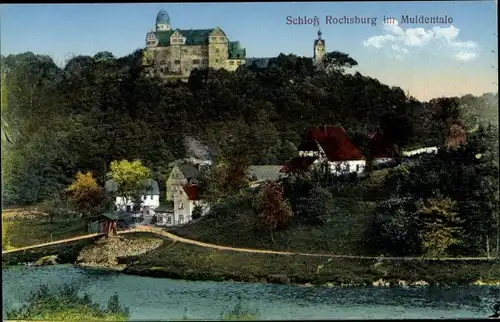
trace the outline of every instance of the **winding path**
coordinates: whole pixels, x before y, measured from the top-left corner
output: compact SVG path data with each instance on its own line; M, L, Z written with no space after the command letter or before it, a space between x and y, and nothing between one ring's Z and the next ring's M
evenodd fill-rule
M245 248L232 247L202 242L181 237L171 233L161 228L141 225L135 228L118 232L118 234L124 234L138 232L148 232L163 236L180 243L195 245L202 247L214 249L238 252L283 255L296 255L314 257L320 257L346 259L390 260L411 261L431 260L436 261L498 261L499 259L483 257L474 257L452 258L451 257L437 258L407 257L383 257L365 256L343 255L312 253L303 253L269 250ZM94 233L56 241L42 244L35 245L3 251L2 254L4 254L33 249L53 245L67 243L69 242L103 236L105 235L101 233Z

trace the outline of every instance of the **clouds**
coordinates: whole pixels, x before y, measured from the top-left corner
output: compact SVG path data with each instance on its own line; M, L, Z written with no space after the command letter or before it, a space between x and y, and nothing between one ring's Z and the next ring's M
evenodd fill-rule
M429 29L419 28L411 28L403 29L395 19L393 23L384 24L383 30L386 32L382 35L370 37L362 42L363 46L370 48L387 51L394 58L399 59L403 59L408 56L414 51L426 49L433 53L441 53L456 60L465 62L473 60L479 56L479 47L477 43L472 41L463 41L458 39L460 30L452 25L445 28L438 26L433 27Z

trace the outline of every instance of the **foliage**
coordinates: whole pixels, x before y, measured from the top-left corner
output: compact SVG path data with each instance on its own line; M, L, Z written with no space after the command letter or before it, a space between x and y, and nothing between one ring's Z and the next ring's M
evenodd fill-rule
M73 183L66 188L66 190L69 194L69 200L75 210L80 213L85 215L88 218L92 218L99 215L107 209L109 209L110 201L103 188L98 185L91 172L84 173L78 172Z
M110 171L107 175L116 182L118 186L118 195L123 196L132 196L136 195L141 187L141 181L150 178L151 172L148 168L144 166L140 160L136 160L131 162L127 160L123 160L119 161L112 161L110 164Z
M117 293L110 298L107 309L102 309L99 304L92 301L89 293L82 296L78 295L79 288L68 284L65 284L57 290L50 290L48 286L43 285L37 290L31 293L28 303L18 310L13 310L6 313L9 320L57 320L74 321L78 320L93 321L101 320L110 321L126 321L129 315L129 310L119 304L119 298Z
M8 95L2 95L2 120L8 120L14 143L2 152L2 173L4 202L21 204L34 203L49 198L69 185L77 171L91 171L99 184L104 184L112 160L141 160L151 171L152 178L160 181L164 178L169 162L186 157L185 137L192 136L210 147L219 158L216 163L224 163L233 158L246 159L246 164L282 164L293 157L305 129L310 125L340 124L349 132L356 131L365 136L379 127L383 115L389 113L408 118L414 126L407 141L414 145L425 146L435 145L440 137L440 120L448 118L437 114L443 109L439 100L426 103L407 97L400 88L387 86L374 79L359 73L345 73L344 69L357 65L355 59L344 53L327 53L334 71L325 73L323 69L315 67L311 58L282 54L271 60L268 68L242 67L232 74L221 70L194 71L187 83L165 83L156 78L144 77L141 69L142 49L123 57L117 58L105 51L92 56L76 56L69 60L64 68L59 68L50 57L29 52L1 57L3 77L2 90L8 89ZM479 97L466 96L460 99L475 113L485 116L496 113L497 96L490 94ZM244 167L237 172L243 174Z
M263 188L257 200L257 210L261 226L271 233L271 239L273 239L272 231L278 229L282 229L286 227L292 218L293 214L290 204L284 197L284 189L279 183L273 182L268 182Z
M258 309L252 308L244 304L242 298L239 298L237 304L233 308L229 309L224 309L221 314L221 320L228 321L247 321L258 320L260 315Z
M8 250L10 247L10 241L8 227L8 222L2 218L2 250Z
M13 142L11 136L10 129L9 131L9 126L5 117L4 114L7 109L7 98L8 92L6 82L6 74L2 72L1 77L1 109L2 113L1 114L2 118L1 116L2 146L4 142L14 143Z
M420 216L423 222L423 228L421 232L422 248L423 254L432 257L438 257L444 254L449 247L458 243L462 230L459 225L463 222L459 217L456 211L457 203L449 198L433 198L427 200L420 211Z
M192 212L192 220L197 219L201 217L203 212L203 207L200 205L195 205Z

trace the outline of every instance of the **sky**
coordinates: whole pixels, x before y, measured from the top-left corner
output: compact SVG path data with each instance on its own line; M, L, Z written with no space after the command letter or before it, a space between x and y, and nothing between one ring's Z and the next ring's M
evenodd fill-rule
M282 52L311 57L313 53L313 43L319 27L328 51L340 51L348 54L359 62L357 71L391 86L399 86L414 97L425 100L435 97L471 94L478 95L487 92L498 92L498 58L497 9L495 0L483 1L387 2L210 3L96 4L44 4L0 5L1 55L7 55L29 51L39 54L49 54L59 66L75 55L92 55L101 51L109 51L119 58L145 46L145 34L154 28L156 13L163 8L169 13L172 28L187 29L204 29L220 27L232 41L240 41L247 51L247 57L275 57ZM424 23L404 21L405 16L443 17L443 21L431 21ZM368 23L341 24L343 17L362 20ZM297 24L299 17L312 23ZM393 17L388 20L384 24L384 17Z

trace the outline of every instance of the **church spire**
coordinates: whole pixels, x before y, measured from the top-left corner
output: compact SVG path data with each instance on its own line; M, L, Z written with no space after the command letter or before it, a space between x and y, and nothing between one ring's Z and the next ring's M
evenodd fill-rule
M318 40L322 38L321 37L322 33L320 28L319 28L317 33L318 37Z

